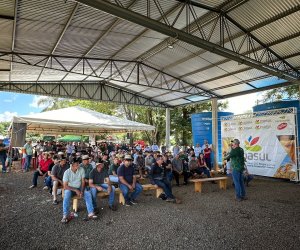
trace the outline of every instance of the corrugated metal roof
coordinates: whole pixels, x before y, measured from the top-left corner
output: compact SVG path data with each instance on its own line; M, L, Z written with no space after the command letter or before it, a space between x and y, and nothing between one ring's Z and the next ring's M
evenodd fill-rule
M77 2L60 0L23 0L18 2L15 47L15 52L37 54L50 54L61 35L61 39L54 52L55 55L81 57L92 48L87 57L107 59L138 60L155 68L144 66L144 71L140 76L140 84L135 83L137 76L137 72L133 71L127 83L122 82L122 78L116 74L110 83L123 89L137 93L169 105L180 105L207 98L196 95L196 90L186 93L178 92L191 88L191 84L197 84L206 90L211 89L220 96L236 93L252 89L242 81L259 81L270 76L259 69L249 69L249 66L229 60L224 57L199 48L188 43L182 42L146 28L84 5L80 4L68 26L67 22ZM271 49L282 57L287 57L287 62L296 67L300 67L300 38L299 34L300 18L300 11L296 11L300 4L299 0L271 1L250 0L246 1L232 0L193 0L216 9L228 10L227 14L243 28L251 30L251 34L263 43L272 45ZM220 45L220 22L217 17L218 13L194 7L206 36L211 35L210 42ZM12 80L21 80L36 81L43 68L21 65L16 62L25 62L15 56L13 65ZM10 51L12 46L13 18L0 18L0 51ZM158 3L166 14L165 18L172 23L181 9L182 3L174 0L162 0ZM143 15L147 15L145 0L134 1L130 0L120 0L124 7ZM66 76L65 80L77 81L102 80L97 77L82 75L82 62L72 70L78 74L71 73ZM88 60L98 75L103 71L102 77L108 77L113 73L104 61L94 60ZM48 81L61 79L68 73L45 68L39 80ZM237 48L245 38L244 32L234 24L228 21L228 25L235 44ZM0 4L0 15L14 16L14 1L2 0ZM183 84L184 88L176 91L166 90L170 87L165 81L172 83L176 82L173 77L177 77L188 82ZM154 1L150 1L151 6L150 17L164 23L161 13L156 7ZM130 74L133 64L118 62L118 67L126 78ZM187 22L184 9L174 26L179 29L184 29ZM78 59L62 57L60 61L69 71L75 64ZM250 56L255 59L247 42L243 42L239 52ZM229 33L224 29L224 48L232 50L231 44L228 40ZM22 56L31 63L39 62L43 58L36 55L28 56ZM163 81L154 78L158 75L158 70L163 70L172 76L166 76ZM254 41L252 46L261 55L263 46ZM0 68L10 69L10 63L0 61ZM50 65L61 70L59 63L53 60ZM0 79L7 79L8 72L0 72ZM85 74L93 73L90 67L85 67ZM193 30L193 35L200 36L199 30ZM269 83L255 83L259 87ZM38 66L43 66L46 61L42 61ZM171 41L173 49L167 47ZM66 26L66 32L62 34ZM154 85L148 86L149 82ZM262 61L266 60L265 56Z

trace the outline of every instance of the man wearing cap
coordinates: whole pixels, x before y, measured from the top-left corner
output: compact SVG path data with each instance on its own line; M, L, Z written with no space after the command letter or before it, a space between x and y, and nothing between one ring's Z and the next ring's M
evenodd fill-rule
M93 169L92 165L89 162L90 157L87 155L83 155L82 158L82 164L81 162L80 167L82 167L83 168L85 173L85 178L88 185L89 173L90 175L90 173Z
M0 138L0 159L2 166L2 173L6 173L6 168L5 164L7 156L7 148L3 142L3 140L4 139Z
M108 159L108 155L107 153L103 153L101 162L103 163L103 170L107 172L108 172L110 163Z
M131 155L125 155L124 162L125 163L121 164L117 171L117 172L119 179L119 187L121 190L125 199L125 204L126 206L130 206L136 204L138 204L137 203L136 199L143 189L142 185L141 185L136 181L136 177L134 175L134 167L132 163L132 159ZM130 196L129 192L132 192Z
M67 223L70 219L69 214L70 202L73 195L76 195L80 197L84 196L85 201L88 213L88 219L96 219L97 217L94 213L94 209L92 200L92 196L90 191L85 190L85 173L83 168L79 167L79 162L75 159L69 169L68 169L64 172L63 179L64 192L63 207L63 217L61 221L63 223Z
M144 179L143 172L143 171L145 168L145 160L143 156L142 151L138 151L137 153L137 157L134 158L134 163L136 166L139 172L140 178L140 179Z
M103 191L108 193L109 195L109 208L115 212L116 208L114 204L115 188L115 187L111 185L110 180L109 180L107 171L104 170L104 164L102 163L96 163L96 168L91 171L89 177L89 185L91 192L93 200L93 206L95 211L97 207L97 192Z
M235 185L235 189L236 199L237 201L241 201L247 199L245 196L245 189L243 176L244 166L245 165L244 158L244 151L240 146L240 142L238 139L234 139L232 144L232 148L229 154L226 158L228 160L230 159L231 164L233 181Z
M66 157L62 156L58 164L57 164L52 168L51 175L52 180L53 184L53 189L52 187L53 193L53 204L56 205L58 204L57 197L57 192L58 186L63 186L63 177L64 173L69 167L69 165L67 163Z

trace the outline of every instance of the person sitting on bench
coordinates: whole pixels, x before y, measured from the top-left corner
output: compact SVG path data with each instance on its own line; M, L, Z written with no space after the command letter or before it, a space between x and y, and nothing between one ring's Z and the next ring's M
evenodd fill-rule
M69 216L70 201L71 201L72 196L76 195L80 197L81 198L84 194L84 197L88 213L88 219L96 219L97 217L94 213L94 211L91 192L87 190L85 190L85 172L83 168L79 166L79 159L74 159L70 168L66 170L63 176L64 195L63 204L63 217L61 221L63 223L67 223L72 217Z
M62 156L59 162L59 164L56 164L53 168L51 174L51 176L53 184L53 189L52 187L53 193L52 191L53 197L53 204L56 205L58 204L57 198L57 194L58 186L63 186L63 177L66 170L70 167L67 163L67 160L65 156Z
M114 205L115 187L111 185L107 171L104 170L104 164L102 163L96 163L96 168L91 171L89 175L89 185L92 196L94 209L96 212L97 206L97 193L101 191L107 192L109 195L109 208L114 211L116 211L116 206Z
M158 187L162 188L167 198L166 201L169 202L176 202L175 196L173 195L172 190L171 184L168 180L166 176L166 172L163 163L163 159L162 155L158 155L156 159L156 162L152 165L149 176L151 184L153 185L157 185Z
M49 153L45 152L43 154L43 159L39 162L39 166L35 172L34 173L33 177L32 184L29 188L31 189L36 187L37 185L37 181L39 176L45 177L47 175L49 168L49 167L53 162L49 155Z
M117 171L117 172L119 179L119 187L123 194L125 201L125 206L129 206L137 204L137 203L136 199L143 189L142 185L139 184L136 179L136 176L134 176L134 167L132 163L132 159L131 155L125 155L124 162L120 166ZM132 191L131 196L129 195L129 191Z

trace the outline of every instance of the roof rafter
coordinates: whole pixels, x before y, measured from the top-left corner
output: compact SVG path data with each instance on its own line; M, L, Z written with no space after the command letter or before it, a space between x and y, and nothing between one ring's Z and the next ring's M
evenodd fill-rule
M58 39L52 49L50 53L52 55L54 53L60 42L65 33L71 22L80 4L78 3L76 3L69 17L67 22L64 27ZM46 62L39 75L36 81L37 82L38 82L45 69L49 62L50 58L50 56L46 61Z

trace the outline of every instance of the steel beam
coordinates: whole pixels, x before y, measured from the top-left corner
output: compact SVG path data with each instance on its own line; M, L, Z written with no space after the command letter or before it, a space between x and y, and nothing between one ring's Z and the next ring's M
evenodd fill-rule
M265 64L242 55L236 53L230 50L217 45L200 38L164 24L152 19L146 17L142 15L132 11L123 8L117 5L107 1L103 0L91 1L93 0L79 0L77 1L87 5L132 22L156 31L163 34L177 39L192 45L206 50L219 55L238 62L260 70L272 75L282 78L286 79L293 82L299 82L299 79L297 75L290 74Z
M18 0L15 0L14 11L14 20L13 25L12 38L11 51L14 52L15 44L16 31L17 17L17 13L18 7L17 9L18 4ZM12 62L11 60L10 64L9 81L11 81L11 76L13 68L13 62L12 64L13 58L13 54L12 56Z
M6 58L12 55L14 56L14 62L17 63L42 68L52 69L63 72L67 72L80 75L90 75L91 70L93 76L99 78L99 80L106 80L112 82L114 81L127 83L146 87L150 87L154 89L158 89L175 92L181 92L189 94L197 94L211 97L215 95L205 91L202 87L199 88L188 82L175 77L146 64L140 62L121 60L114 60L91 58L85 58L66 56L46 55L38 54L3 52L0 51L0 60L7 61L12 61ZM65 65L60 60L65 58L79 60L82 62L82 72L67 70L70 65ZM90 65L96 65L95 67L105 62L106 65L99 74L96 74L95 69ZM114 70L118 71L118 75L110 79L104 71L109 71L110 72ZM131 64L126 71L121 72L119 69L123 64ZM54 65L45 66L42 62L52 60L57 63ZM156 77L152 78L148 77L149 73L154 73ZM36 58L41 58L38 62ZM33 56L31 60L29 56ZM176 91L180 89L183 91ZM26 56L26 59L23 57Z
M143 106L157 107L166 108L170 106L154 101L138 93L136 93L126 90L109 86L107 82L103 81L88 81L84 83L77 81L66 81L62 82L58 81L39 81L38 84L34 81L0 81L0 91L17 92L22 93L43 95L63 97L67 98L84 99L97 101L112 102Z

